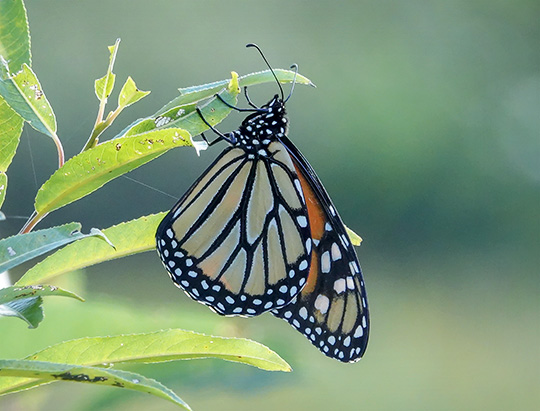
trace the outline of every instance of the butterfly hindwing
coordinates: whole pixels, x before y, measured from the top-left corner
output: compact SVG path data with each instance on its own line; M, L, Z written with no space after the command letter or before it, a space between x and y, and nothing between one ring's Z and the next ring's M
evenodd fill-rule
M314 246L307 284L297 298L285 307L271 311L277 316L284 319L305 336L326 355L344 362L354 362L361 358L367 346L369 330L369 317L366 294L358 259L342 222L317 176L307 161L289 141L284 138L283 142L291 153L301 181L308 210Z

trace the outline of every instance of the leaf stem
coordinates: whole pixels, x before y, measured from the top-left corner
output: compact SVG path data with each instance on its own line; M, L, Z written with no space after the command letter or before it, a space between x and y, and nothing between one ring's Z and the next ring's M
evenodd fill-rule
M62 167L65 162L65 158L63 146L58 136L53 131L52 136L52 138L56 146L58 154L58 168Z
M25 234L30 232L48 213L43 214L41 215L35 211L33 213L24 225L19 232L19 234Z

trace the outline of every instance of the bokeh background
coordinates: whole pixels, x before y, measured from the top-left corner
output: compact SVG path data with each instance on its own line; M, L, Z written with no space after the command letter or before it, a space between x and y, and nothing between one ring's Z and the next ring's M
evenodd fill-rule
M36 331L13 319L0 319L0 355L5 358L21 357L67 338L148 331L172 327L223 335L248 337L264 343L282 355L295 369L291 374L265 372L247 366L206 360L131 367L170 386L196 410L458 410L531 410L540 408L540 282L540 4L536 1L346 1L342 2L274 1L40 1L28 0L27 4L32 40L33 66L55 111L67 156L78 153L90 133L98 109L92 81L105 73L109 57L107 46L122 38L115 69L119 86L131 74L140 88L153 93L122 114L105 138L110 138L136 118L149 115L177 95L177 88L228 78L231 70L244 74L265 68L256 51L243 48L248 41L260 44L273 66L285 68L296 62L318 88L298 86L288 105L291 122L290 136L318 172L346 223L365 239L358 251L367 286L372 316L372 332L366 357L356 365L341 364L326 358L283 321L267 315L252 320L221 318L194 302L173 286L154 252L104 264L58 278L55 282L86 296L86 304L50 298L46 302L46 319ZM39 227L80 220L87 231L169 209L222 148L215 147L197 157L192 149L176 149L128 175L152 188L121 177L90 196L50 215ZM2 410L175 410L171 403L138 393L78 384L54 384L0 399ZM16 233L31 212L35 192L54 170L56 163L53 142L26 127L9 175L10 181L4 212L9 218L0 224L1 237ZM277 91L272 84L251 88L252 99L263 104ZM225 131L236 127L242 118L234 113L219 128ZM11 273L15 280L29 265Z

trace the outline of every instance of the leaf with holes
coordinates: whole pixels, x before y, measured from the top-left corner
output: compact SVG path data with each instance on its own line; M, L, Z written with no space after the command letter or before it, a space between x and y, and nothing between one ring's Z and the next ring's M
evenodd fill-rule
M51 106L45 96L41 85L32 69L25 62L22 66L21 70L14 75L9 74L10 70L7 61L3 60L0 69L0 94L10 106L16 112L35 129L57 140L56 131L57 127L56 123L56 119Z
M35 202L35 208L38 214L42 216L81 198L91 193L110 181L142 165L163 154L170 149L181 146L193 146L191 136L184 130L172 128L129 137L120 138L102 143L71 158L46 181L38 191Z
M37 361L17 360L0 360L0 376L15 377L37 377L41 378L43 382L62 381L85 383L97 385L125 388L151 394L168 400L182 407L187 410L191 410L189 406L171 390L154 380L132 372L118 370L59 363Z

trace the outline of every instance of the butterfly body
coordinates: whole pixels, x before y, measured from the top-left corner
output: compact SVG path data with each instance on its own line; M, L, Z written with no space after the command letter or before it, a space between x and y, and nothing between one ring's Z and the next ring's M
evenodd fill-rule
M268 311L290 323L326 355L344 362L356 362L364 353L368 341L369 319L365 289L357 257L343 224L322 184L309 163L287 137L288 127L283 98L276 95L271 101L246 117L238 129L222 136L230 144L178 202L161 223L156 234L159 255L172 280L192 298L206 305L221 315L255 316Z

